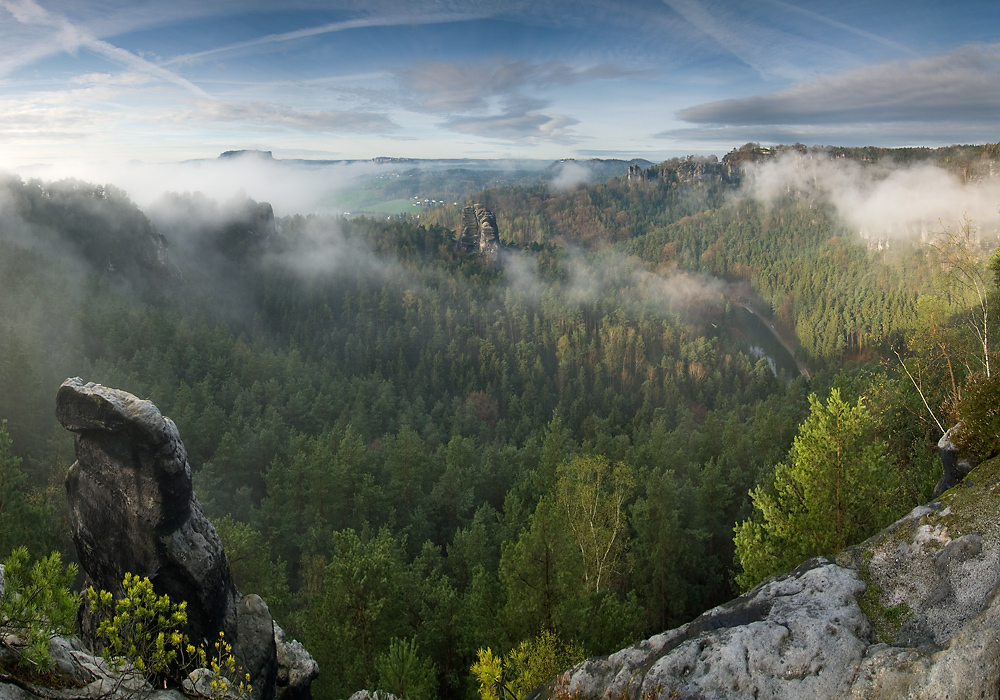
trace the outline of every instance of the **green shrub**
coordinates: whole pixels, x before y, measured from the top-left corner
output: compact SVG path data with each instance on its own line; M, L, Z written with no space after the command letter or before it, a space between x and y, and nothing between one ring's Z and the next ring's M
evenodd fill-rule
M211 648L193 645L179 629L187 622L186 602L172 603L167 595L157 596L149 578L126 573L123 583L124 595L116 601L110 592L89 587L87 593L92 611L101 619L96 634L104 642L103 655L107 663L119 673L119 689L136 687L135 681L147 680L155 687L169 683L180 686L180 679L194 668L207 668L213 674L207 688L211 698L243 698L251 692L248 673L242 680L237 680L237 668L231 647L220 630L219 638Z
M58 634L72 634L80 598L69 589L77 573L76 564L63 565L57 551L29 565L28 548L18 547L3 563L3 592L0 596L0 642L16 653L19 667L42 672L48 672L52 666L49 648L50 639Z
M536 638L522 641L505 656L496 656L490 648L478 649L476 662L471 669L479 684L479 692L482 700L519 700L535 689L553 680L557 674L583 660L586 656L581 648L573 644L563 644L553 632L544 629Z
M91 609L101 618L96 634L104 642L103 655L110 666L123 674L137 673L152 682L167 675L172 666L177 666L179 654L187 646L186 639L178 629L187 621L186 603L172 604L168 595L157 596L149 579L127 573L123 581L124 596L116 601L108 590L98 592L91 586L87 591Z

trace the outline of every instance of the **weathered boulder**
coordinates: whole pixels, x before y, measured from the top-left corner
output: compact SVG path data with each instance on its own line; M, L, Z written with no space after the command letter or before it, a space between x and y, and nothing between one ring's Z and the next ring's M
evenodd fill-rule
M957 434L961 429L961 422L948 430L940 439L937 446L943 469L943 474L934 491L933 495L935 499L944 492L959 483L978 463L978 458L961 449L956 443Z
M830 559L814 558L792 571L764 582L740 598L703 614L691 623L653 637L607 657L586 660L531 696L537 700L563 692L576 693L582 700L602 698L802 698L913 699L997 697L1000 686L1000 458L977 466L963 483L927 506L919 507L871 539Z
M394 694L383 691L375 691L361 690L352 694L348 700L400 700Z
M57 636L50 639L49 648L53 664L53 670L67 686L63 688L44 687L13 678L6 682L0 682L0 700L134 700L139 697L145 700L186 700L184 695L176 690L155 689L138 673L121 673L109 667L103 658L88 651L78 638Z
M278 665L276 683L276 700L311 700L311 683L319 675L319 668L317 663L300 642L294 640L286 641L285 634L281 627L274 623L274 641L277 652L277 661Z
M258 684L276 693L276 683L278 664L275 636L275 626L268 607L259 595L251 594L238 599L237 608L237 647L234 651L238 662L245 672L250 674L251 682L254 686Z
M70 526L81 566L91 584L120 596L126 571L150 579L158 595L168 594L172 601L187 601L188 622L185 631L193 642L213 642L222 631L233 646L236 662L250 674L254 700L271 700L275 695L278 666L274 624L267 606L257 595L242 597L233 584L227 559L216 531L204 515L192 486L191 469L175 424L148 401L141 400L131 394L74 378L64 381L57 394L57 416L63 426L75 433L77 461L70 467L66 479ZM80 614L84 640L94 646L94 624L88 614ZM297 698L309 698L308 685L315 673L299 685Z

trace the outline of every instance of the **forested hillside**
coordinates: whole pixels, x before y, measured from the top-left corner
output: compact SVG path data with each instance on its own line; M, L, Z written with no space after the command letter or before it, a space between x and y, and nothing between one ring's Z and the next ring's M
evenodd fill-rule
M73 458L71 438L55 425L51 408L56 386L71 375L147 397L176 422L190 455L197 493L225 543L238 587L264 596L279 622L310 649L323 670L313 689L319 699L344 697L363 687L388 689L408 654L412 697L476 697L471 667L480 648L502 653L551 632L570 656L601 654L685 621L783 565L774 549L796 551L807 520L774 538L767 515L815 437L849 414L853 433L834 436L865 460L864 482L851 485L852 507L892 518L928 498L940 471L933 448L941 433L930 413L946 424L961 413L961 389L991 355L966 330L965 320L978 318L953 259L967 252L994 291L985 263L992 245L971 226L880 246L862 238L824 200L794 190L766 200L747 191L742 162L772 156L745 148L721 163L667 162L640 177L620 177L563 193L538 186L490 189L475 198L495 212L504 250L495 268L458 248L449 214L387 220L272 217L269 206L248 200L220 205L192 195L173 195L143 213L121 191L72 181L45 183L7 178L0 188L0 430L0 546L71 552L61 515L63 474ZM775 372L746 330L743 305L755 310L792 343L812 378ZM836 531L848 540L868 535L881 519ZM746 543L771 558L749 562Z

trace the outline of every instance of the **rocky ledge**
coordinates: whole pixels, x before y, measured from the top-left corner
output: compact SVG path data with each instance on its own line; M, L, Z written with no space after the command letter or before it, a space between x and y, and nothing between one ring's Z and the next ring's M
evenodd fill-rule
M793 571L765 581L745 595L708 612L684 626L663 633L606 657L588 659L530 697L541 700L568 692L582 700L604 698L665 699L767 698L870 699L967 699L999 696L1000 688L1000 464L1000 457L979 465L962 482L930 504L918 508L877 535L831 559L819 558L808 561Z

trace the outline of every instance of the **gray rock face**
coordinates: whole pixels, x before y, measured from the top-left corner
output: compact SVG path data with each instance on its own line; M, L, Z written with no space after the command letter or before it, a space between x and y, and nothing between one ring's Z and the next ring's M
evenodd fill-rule
M679 628L658 635L609 656L585 661L564 674L561 687L585 700L603 698L715 699L720 698L917 699L997 697L1000 690L1000 507L1000 462L997 458L977 467L966 481L930 505L920 507L863 544L841 553L835 560L813 559L793 571L765 581L747 594ZM553 697L560 681L533 693L534 699Z
M277 700L311 700L311 683L319 675L319 668L317 663L299 641L286 641L285 632L275 623L274 628L274 642L276 646L278 667L276 683L276 694Z
M462 211L461 226L457 236L458 245L463 248L467 253L481 257L489 265L496 265L498 260L500 247L497 224L495 214L478 203L473 206L464 207Z
M187 601L188 622L185 631L193 642L214 642L221 630L231 642L237 661L250 673L254 700L269 700L274 697L277 662L272 619L266 605L256 596L241 598L232 581L227 560L216 532L205 516L193 491L188 457L173 421L162 416L153 404L122 391L84 382L78 378L66 380L57 393L57 416L64 427L76 433L76 460L66 478L70 525L81 566L91 583L118 596L123 593L121 584L126 572L150 578L158 595L169 594L171 601ZM80 617L84 640L93 646L93 623L85 613Z
M642 182L654 178L656 175L652 169L648 170L644 170L639 164L630 164L627 171L626 179L631 183Z
M585 698L614 697L671 697L671 692L694 698L749 697L771 698L842 697L849 695L854 670L860 665L871 636L871 626L856 601L865 588L855 572L819 558L806 563L792 573L771 580L729 604L713 609L687 625L664 633L608 657L586 661L569 671L569 693L579 692Z
M375 691L361 690L352 694L348 700L400 700L394 694L383 691Z
M253 594L241 598L237 604L238 644L234 651L237 662L251 677L251 684L260 684L262 688L275 688L278 666L275 639L275 626L268 608L260 596Z
M95 656L84 647L78 638L56 636L50 640L49 649L56 670L71 679L73 687L65 688L38 687L25 682L15 683L0 682L0 700L132 700L139 698L146 700L185 700L185 695L176 690L156 690L137 674L120 674L110 668L100 656Z
M78 378L65 381L57 393L57 416L64 427L76 433L76 461L70 468L66 479L70 526L82 569L95 586L121 595L121 582L127 572L150 577L158 594L168 594L173 601L188 601L188 623L186 631L192 639L214 639L220 630L236 637L236 595L222 546L214 529L204 515L193 490L187 455L174 423L163 417L154 405L125 392L93 384L85 384Z
M955 443L956 435L961 428L961 422L948 430L940 439L938 443L938 452L942 462L944 472L935 489L933 496L937 497L947 490L953 487L969 474L978 463L978 459L973 455L962 452Z
M689 156L685 158L673 158L651 167L647 171L629 169L628 178L631 181L654 180L659 179L669 183L675 183L688 185L724 182L738 182L740 173L740 169L726 160L719 162L715 156L701 157Z

